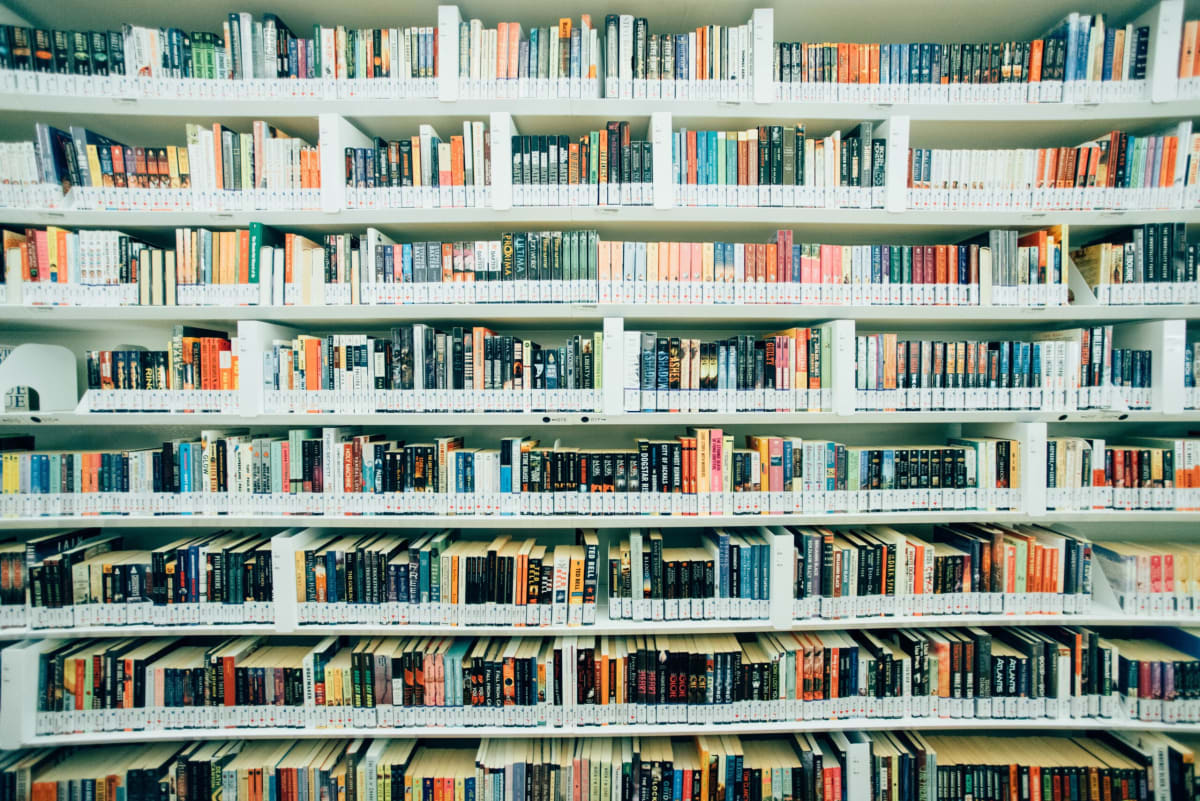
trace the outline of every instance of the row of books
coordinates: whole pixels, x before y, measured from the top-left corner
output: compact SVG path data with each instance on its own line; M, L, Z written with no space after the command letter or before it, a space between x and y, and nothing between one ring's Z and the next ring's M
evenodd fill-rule
M609 121L604 128L589 131L577 137L565 135L514 135L511 140L512 170L512 202L514 206L587 206L652 205L653 159L651 141L632 138L629 121Z
M1177 206L1165 191L1195 185L1200 171L1200 134L1188 134L1185 139L1175 134L1136 136L1117 131L1075 147L1025 148L991 150L909 148L908 188L911 208L985 209L1010 209L1127 208ZM933 189L939 194L922 194Z
M1084 626L1025 628L908 628L868 632L774 632L753 634L520 637L287 637L254 635L230 638L167 637L52 641L37 656L37 675L25 677L25 691L36 694L36 734L219 727L369 728L399 726L561 726L892 718L1145 720L1166 723L1195 723L1200 669L1200 630L1185 628L1104 632Z
M227 80L301 79L290 83L343 79L399 84L382 93L375 87L355 87L354 95L430 97L436 94L438 26L360 29L314 25L311 38L296 36L278 16L231 13L217 32L124 25L120 31L67 31L5 26L0 37L0 68L46 75ZM460 22L457 38L460 89L467 98L596 96L600 87L591 85L604 73L606 96L668 98L746 99L753 56L752 26L707 25L685 33L651 34L647 18L609 14L602 33L585 13L578 22L566 16L553 25L523 29L519 22L502 22L491 28L478 18ZM868 100L896 102L912 99L912 88L1019 84L1022 91L996 92L1007 101L1091 101L1092 97L1027 84L1082 82L1119 84L1145 80L1150 27L1112 24L1102 15L1073 13L1044 36L1031 40L983 43L775 43L773 75L782 100ZM1183 25L1179 77L1186 80L1196 71L1194 26ZM714 95L698 92L694 81L729 81L733 86ZM1105 99L1141 99L1137 86L1100 94ZM969 92L930 97L955 102L978 99ZM878 85L902 88L889 93L852 91ZM302 85L290 92L312 92Z
M927 102L946 100L953 102L1050 102L1077 99L1064 97L1063 81L1101 84L1100 97L1108 100L1145 98L1143 82L1146 78L1150 36L1149 25L1108 25L1103 14L1071 14L1043 37L1027 40L997 42L935 43L776 42L774 76L779 100Z
M393 328L389 337L348 334L320 336L300 334L289 340L275 340L263 355L264 407L270 413L355 409L361 411L522 411L596 410L602 383L604 340L602 333L568 335L563 345L543 345L520 336L502 335L481 326L470 327L456 326L445 331L423 324Z
M1168 619L1200 612L1200 549L1186 542L1114 541L1094 543L1079 535L1041 525L965 524L936 525L928 534L888 526L721 528L682 533L640 528L612 534L602 573L595 531L576 530L576 545L549 544L506 536L474 541L456 529L406 534L383 531L341 535L313 530L285 532L273 542L251 531L193 535L144 550L129 547L122 536L87 529L56 532L0 544L0 596L5 626L62 627L97 625L272 622L275 618L273 587L270 559L295 560L295 614L299 624L586 625L597 623L599 597L605 598L608 620L767 620L773 586L790 584L791 620L850 619L902 616L1085 614L1093 609L1093 586L1103 580L1124 613ZM782 576L772 559L780 546L792 553Z
M740 449L722 429L694 428L673 439L636 439L631 448L572 447L557 441L547 448L529 436L503 437L498 448L466 447L461 437L447 436L428 443L410 443L348 428L294 429L283 435L252 435L244 431L204 431L198 440L176 439L151 448L35 451L31 437L10 437L2 454L0 510L6 517L184 513L280 514L297 513L360 514L760 514L1020 508L1021 496L1020 443L1014 440L988 437L951 438L945 445L860 446L788 436L753 436ZM771 465L764 471L762 440Z
M843 135L839 130L824 138L807 135L803 123L793 126L763 125L741 131L691 130L682 128L672 136L672 172L676 205L771 206L882 207L882 193L840 191L886 187L886 139L873 138L873 124L865 121Z
M1047 440L1046 466L1047 486L1047 507L1054 509L1166 509L1189 508L1194 494L1191 490L1200 480L1200 456L1194 440L1186 438L1154 437L1135 438L1123 443L1111 444L1100 438L1052 437Z
M321 171L318 148L258 120L249 132L235 132L221 124L186 126L187 145L131 147L75 125L68 132L37 122L32 163L27 149L16 148L1 167L6 185L35 178L37 184L79 189L60 201L74 208L127 209L150 203L155 210L203 209L213 193L232 210L272 208L319 197ZM1077 146L989 150L908 148L907 188L938 191L937 196L910 192L912 208L1148 209L1186 205L1200 180L1200 138L1185 122L1169 133L1137 136L1118 131ZM887 182L886 139L873 137L874 127L867 121L849 131L815 138L801 126L762 125L739 132L678 130L671 138L673 205L749 206L800 205L823 207L880 206ZM464 121L464 136L441 140L429 125L420 126L415 152L421 166L420 184L414 176L417 161L406 162L401 140L367 139L344 149L348 209L376 205L464 206L469 168L477 206L488 200L477 188L493 178L489 155L489 137L481 122ZM601 164L599 130L579 139L578 183L609 183L605 205L642 205L651 201L653 149L647 140L632 140L627 126L607 125L607 161ZM512 180L518 205L581 205L587 200L582 190L554 191L528 188L551 183L550 138L516 137L513 146ZM556 185L570 184L570 140L555 164ZM143 193L115 191L130 188L180 191ZM14 195L8 199L18 205L25 197ZM560 136L555 135L556 152L562 150Z
M952 341L902 338L896 333L857 335L855 369L858 410L878 411L919 411L959 409L1011 409L1070 410L1100 408L1150 408L1152 353L1149 349L1115 348L1112 325L1034 333L1032 341Z
M657 335L651 331L624 330L619 354L623 368L622 404L625 412L660 412L816 411L828 408L832 401L832 338L828 326L820 327L798 327L765 336L739 335L708 343L699 339Z
M259 20L245 12L228 14L219 33L124 24L119 31L83 31L51 30L10 25L0 27L0 69L81 76L130 76L138 78L183 78L205 80L235 80L289 78L345 78L427 79L437 77L435 27L418 26L365 29L314 26L312 39L297 37L277 15L268 13ZM422 84L405 87L414 94Z
M95 534L79 541L77 532L6 546L10 555L22 546L27 564L20 566L27 572L12 584L28 586L28 621L31 628L166 623L243 623L272 622L274 603L270 536L254 533L227 531L182 538L152 549L125 548L121 535ZM39 560L29 560L31 546L57 551Z
M606 574L601 575L596 531L577 530L576 545L550 545L505 535L475 541L454 530L412 533L367 532L342 535L312 530L285 532L273 542L256 533L224 531L182 538L143 550L129 546L123 536L90 530L60 532L0 544L0 595L6 627L69 628L77 626L273 622L274 600L271 559L295 562L295 613L298 624L586 626L597 623L597 596L606 598L608 620L768 620L773 582L791 583L793 620L856 619L896 615L939 616L962 614L1076 614L1091 609L1093 546L1086 539L1043 527L964 524L936 527L931 538L883 526L856 528L707 529L684 535L635 528L610 540ZM1137 546L1129 557L1119 542L1101 554L1115 565L1130 559L1129 576L1116 585L1129 613L1188 614L1200 592L1195 550L1184 544ZM778 576L771 557L779 542L792 551L791 571ZM1151 552L1160 554L1152 564L1135 562Z
M1192 303L1199 297L1190 289L1197 274L1197 246L1187 241L1186 228L1178 224L1158 223L1136 226L1115 241L1101 241L1073 251L1070 257L1100 304L1115 305L1163 302L1164 297L1181 297Z
M628 801L651 797L711 801L745 798L760 801L964 801L972 798L1188 801L1195 799L1195 737L1186 734L1099 732L1086 736L1010 734L922 733L918 731L834 732L759 736L720 734L681 737L484 739L477 742L445 743L402 738L162 743L146 746L108 745L76 750L43 748L11 752L0 761L0 775L13 790L3 801L34 801L108 785L118 794L137 788L168 801L210 797L219 792L226 801L246 801L296 792L299 799L322 795L356 801L384 798L504 799L529 798Z
M77 125L66 131L41 123L35 124L34 149L41 183L62 186L64 193L73 187L80 189L78 203L105 208L119 208L128 202L117 189L186 189L173 198L178 205L201 193L223 190L268 190L273 203L281 203L291 189L320 189L319 149L262 121L254 121L251 132L236 132L217 122L210 126L191 124L186 125L186 146L130 147Z
M492 182L491 155L491 133L484 122L463 120L461 134L443 139L431 125L421 124L415 136L391 140L375 136L369 146L344 148L346 203L348 208L398 207L485 207L490 199L486 189Z
M237 390L237 372L233 365L234 342L223 332L177 325L165 350L126 349L122 350L89 350L85 352L88 390Z
M747 99L751 86L756 31L753 21L737 26L705 25L681 34L655 34L650 31L650 22L647 18L624 14L608 14L605 19L604 97L613 98L724 100Z
M1066 303L1065 252L1069 247L1067 225L1023 233L998 229L958 244L915 245L798 243L792 230L779 230L766 242L608 240L593 230L506 232L491 240L397 242L373 227L360 234L327 234L315 240L253 222L245 229L176 228L174 248L148 243L118 231L76 231L55 226L3 231L4 273L9 303L38 305L313 305L486 302L669 304L972 305L1060 305ZM1182 224L1160 224L1130 232L1135 242L1155 235L1152 284L1165 283L1164 291L1142 292L1144 302L1185 302L1198 292L1195 268L1187 268L1187 233ZM1172 281L1159 282L1159 270Z
M599 29L593 27L590 15L582 14L577 24L571 17L560 17L556 25L532 26L526 31L519 22L501 22L491 28L478 18L460 22L457 41L459 94L465 99L598 97L603 58L614 58L615 54L606 54Z

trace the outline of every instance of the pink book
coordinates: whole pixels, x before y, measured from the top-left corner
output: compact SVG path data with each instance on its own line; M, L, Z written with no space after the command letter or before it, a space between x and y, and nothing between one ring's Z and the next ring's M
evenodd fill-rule
M724 485L722 470L723 458L723 439L721 429L710 429L711 435L711 460L710 473L711 479L710 492L722 492Z
M51 273L49 267L47 231L43 229L35 230L35 241L38 258L38 280L41 282L49 282Z
M768 450L770 463L768 472L770 491L783 491L783 445L781 437L770 437L768 441Z
M689 283L691 279L691 269L690 265L691 259L691 248L689 243L679 243L678 270L678 280L682 283Z
M680 247L678 242L670 242L669 248L668 280L676 284L680 279Z
M612 280L623 281L623 243L619 241L613 241L610 246L610 252L611 272Z
M691 275L690 281L699 282L702 280L703 262L703 245L697 241L690 244L691 254L690 253Z
M598 246L598 277L600 281L607 281L611 280L610 259L610 243L605 240L600 240Z

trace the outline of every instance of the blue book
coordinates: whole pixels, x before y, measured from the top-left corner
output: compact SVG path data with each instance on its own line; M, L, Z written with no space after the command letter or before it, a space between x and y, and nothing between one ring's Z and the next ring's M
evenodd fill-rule
M1109 81L1113 79L1113 60L1115 40L1115 30L1110 27L1106 27L1105 34L1105 39L1103 48L1102 81Z
M338 586L336 566L336 556L332 550L327 550L324 556L326 581L327 601L331 603L338 603L340 599L338 591Z

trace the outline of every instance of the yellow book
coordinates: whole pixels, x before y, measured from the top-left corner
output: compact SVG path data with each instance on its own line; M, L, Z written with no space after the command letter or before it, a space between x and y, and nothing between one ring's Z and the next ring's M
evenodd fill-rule
M171 188L180 188L179 152L183 149L176 146L168 146L167 151L170 180L170 184Z
M89 176L92 187L102 187L102 172L99 159L97 145L88 144L86 148L89 171Z
M659 243L652 241L647 243L647 282L654 283L660 280L659 261Z
M714 281L714 242L703 242L702 259L702 280L706 282L710 282Z

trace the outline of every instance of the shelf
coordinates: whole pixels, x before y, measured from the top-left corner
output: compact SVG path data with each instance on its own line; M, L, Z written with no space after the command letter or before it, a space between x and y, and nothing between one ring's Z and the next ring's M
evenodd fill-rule
M123 116L180 118L265 119L335 113L360 121L406 119L424 122L437 117L479 118L495 112L507 112L519 120L525 118L537 124L565 123L577 126L581 120L648 118L653 112L665 110L684 121L689 119L760 120L782 118L855 122L896 114L909 115L914 122L955 122L969 124L1120 121L1125 120L1170 120L1195 116L1195 105L1186 101L1161 102L973 104L949 103L779 102L764 104L745 101L575 99L462 100L446 102L431 98L347 99L290 97L275 99L182 99L174 97L114 97L0 93L0 111L24 114L70 114L74 120L85 122Z
M756 208L686 207L659 209L649 206L617 207L524 207L501 211L486 208L378 209L343 210L338 212L308 211L249 211L227 212L106 210L102 211L0 209L0 222L28 226L64 225L145 230L189 226L222 227L245 226L254 221L288 230L303 230L312 233L344 232L374 225L385 230L420 231L422 236L440 235L469 226L499 231L554 226L618 229L625 237L652 232L657 238L668 225L674 237L684 234L714 236L745 235L744 228L768 229L786 227L806 232L827 234L835 226L839 236L908 232L926 237L933 233L980 232L999 227L1028 227L1070 223L1073 234L1108 228L1162 222L1200 223L1200 209L1167 209L1148 211L937 211L911 210L894 213L879 209L818 209L771 207Z
M296 515L292 516L230 516L170 515L143 517L109 515L92 517L0 518L0 530L38 530L72 526L110 528L281 528L303 526L342 528L448 528L494 530L527 529L573 529L584 523L595 528L699 528L719 526L780 525L807 525L932 524L957 522L1034 523L1136 522L1140 524L1200 522L1200 511L1130 511L1110 510L1049 512L1039 515L1010 511L889 512L858 514L682 516L618 515L493 516L489 517L441 515L345 516Z
M455 426L470 427L509 426L597 426L606 427L784 425L868 425L1039 422L1088 425L1122 422L1135 423L1200 423L1200 409L1170 415L1146 410L1050 412L989 410L983 411L954 411L862 412L846 415L829 412L660 413L606 414L599 412L393 413L358 414L346 413L272 414L261 415L150 413L91 413L57 412L0 413L0 427L38 427L160 428L181 429L221 426L290 428L320 423L325 426Z
M622 317L628 323L728 324L749 322L767 324L843 319L908 329L935 324L968 324L976 326L1010 323L1031 326L1071 323L1077 324L1156 319L1200 319L1200 305L1015 307L941 306L871 306L776 304L713 305L685 304L670 305L628 304L467 303L335 306L169 306L96 307L0 305L0 324L13 327L61 330L65 327L108 330L114 322L130 323L229 322L256 320L299 326L356 324L359 330L368 325L383 326L403 322L470 321L474 323L518 323L526 327L566 327L569 323L600 323L606 317Z
M673 620L653 621L611 620L601 613L595 624L586 626L436 625L409 624L385 625L345 623L299 625L290 629L279 628L271 624L239 624L94 626L40 629L0 629L0 641L24 639L30 637L53 639L112 638L154 636L346 635L351 636L478 636L487 637L628 636L661 633L666 630L690 634L708 634L745 632L878 630L906 628L930 628L1044 626L1200 626L1200 615L1161 617L1122 614L1104 609L1096 613L1067 615L1033 614L974 614L876 617L794 620L778 626L766 619L716 620Z
M284 739L390 737L419 737L425 739L469 738L679 736L706 734L774 734L792 732L860 731L867 730L970 731L974 730L1063 731L1111 730L1126 731L1166 731L1178 733L1200 733L1200 724L1151 722L1101 718L1079 719L957 719L931 717L927 718L855 718L840 720L780 721L712 724L622 724L552 727L544 726L321 728L211 728L110 732L39 736L24 744L29 746L109 744L118 734L124 743L141 742L184 741L195 739Z

